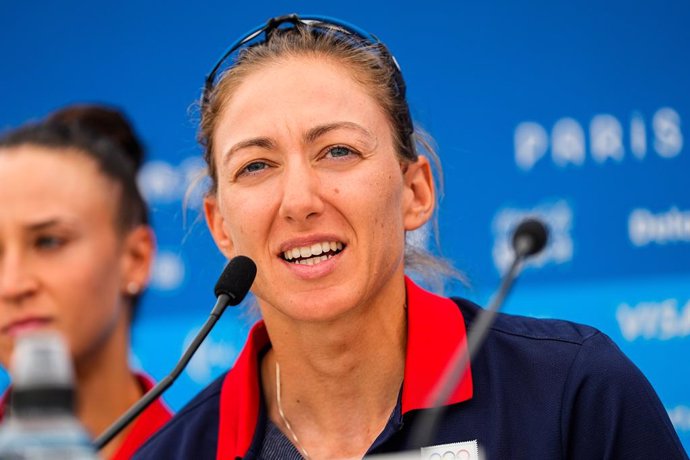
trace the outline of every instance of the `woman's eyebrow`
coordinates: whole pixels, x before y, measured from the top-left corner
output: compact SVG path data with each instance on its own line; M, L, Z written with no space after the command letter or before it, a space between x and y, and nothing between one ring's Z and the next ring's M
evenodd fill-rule
M320 125L310 129L304 136L304 141L308 144L316 141L319 137L324 135L333 130L342 129L352 130L357 132L367 140L374 142L376 138L372 133L357 123L346 121L339 122L336 122Z
M334 130L343 129L355 131L363 137L365 141L370 141L375 143L376 137L369 131L357 123L346 121L340 121L316 126L308 130L304 136L304 142L307 144L315 142L320 137ZM222 163L227 163L234 153L244 148L257 147L268 150L275 149L276 143L272 138L266 137L255 137L240 141L233 145L224 155L222 159Z
M274 148L276 144L275 141L270 138L266 137L256 137L243 140L233 145L224 155L222 159L222 163L226 163L233 154L242 149L252 147L257 147L269 150Z
M26 228L31 231L39 231L58 225L61 221L57 218L49 218L51 219L42 220L34 222L31 222L26 225Z
M78 224L74 217L66 216L56 216L54 217L48 217L26 222L23 226L30 232L39 232L56 227L74 227Z

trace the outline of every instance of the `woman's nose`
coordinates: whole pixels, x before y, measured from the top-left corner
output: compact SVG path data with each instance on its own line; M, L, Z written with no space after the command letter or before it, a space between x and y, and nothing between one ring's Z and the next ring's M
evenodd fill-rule
M18 251L2 251L5 253L0 253L0 299L7 302L19 302L29 297L35 292L37 285L36 279L29 265L30 265Z
M292 222L303 222L321 214L324 209L324 205L321 193L321 181L316 170L304 161L297 164L288 165L284 171L281 185L283 189L279 212L280 216Z

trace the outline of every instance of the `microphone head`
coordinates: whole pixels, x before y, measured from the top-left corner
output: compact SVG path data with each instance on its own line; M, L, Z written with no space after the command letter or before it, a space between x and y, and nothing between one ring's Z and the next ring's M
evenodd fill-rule
M512 244L517 255L527 257L532 256L543 250L547 243L548 239L548 230L546 226L541 220L534 218L529 218L522 221L516 228L513 235Z
M222 294L226 294L230 299L228 304L233 306L239 304L244 298L248 292L255 278L257 269L255 264L249 257L239 255L229 261L219 278L215 286L214 291L216 297Z

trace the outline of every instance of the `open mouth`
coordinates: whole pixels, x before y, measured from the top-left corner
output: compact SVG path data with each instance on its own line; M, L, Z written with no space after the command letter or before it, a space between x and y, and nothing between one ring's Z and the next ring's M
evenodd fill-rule
M281 255L284 260L290 263L305 265L314 265L329 259L341 252L345 246L343 243L336 241L330 241L328 242L321 242L306 246L292 248L284 251Z

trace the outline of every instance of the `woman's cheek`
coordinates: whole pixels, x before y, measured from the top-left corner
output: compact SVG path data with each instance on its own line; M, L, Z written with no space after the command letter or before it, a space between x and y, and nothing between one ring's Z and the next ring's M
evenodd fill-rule
M0 339L0 366L4 367L6 371L9 369L11 356L14 346L14 342L9 338Z

